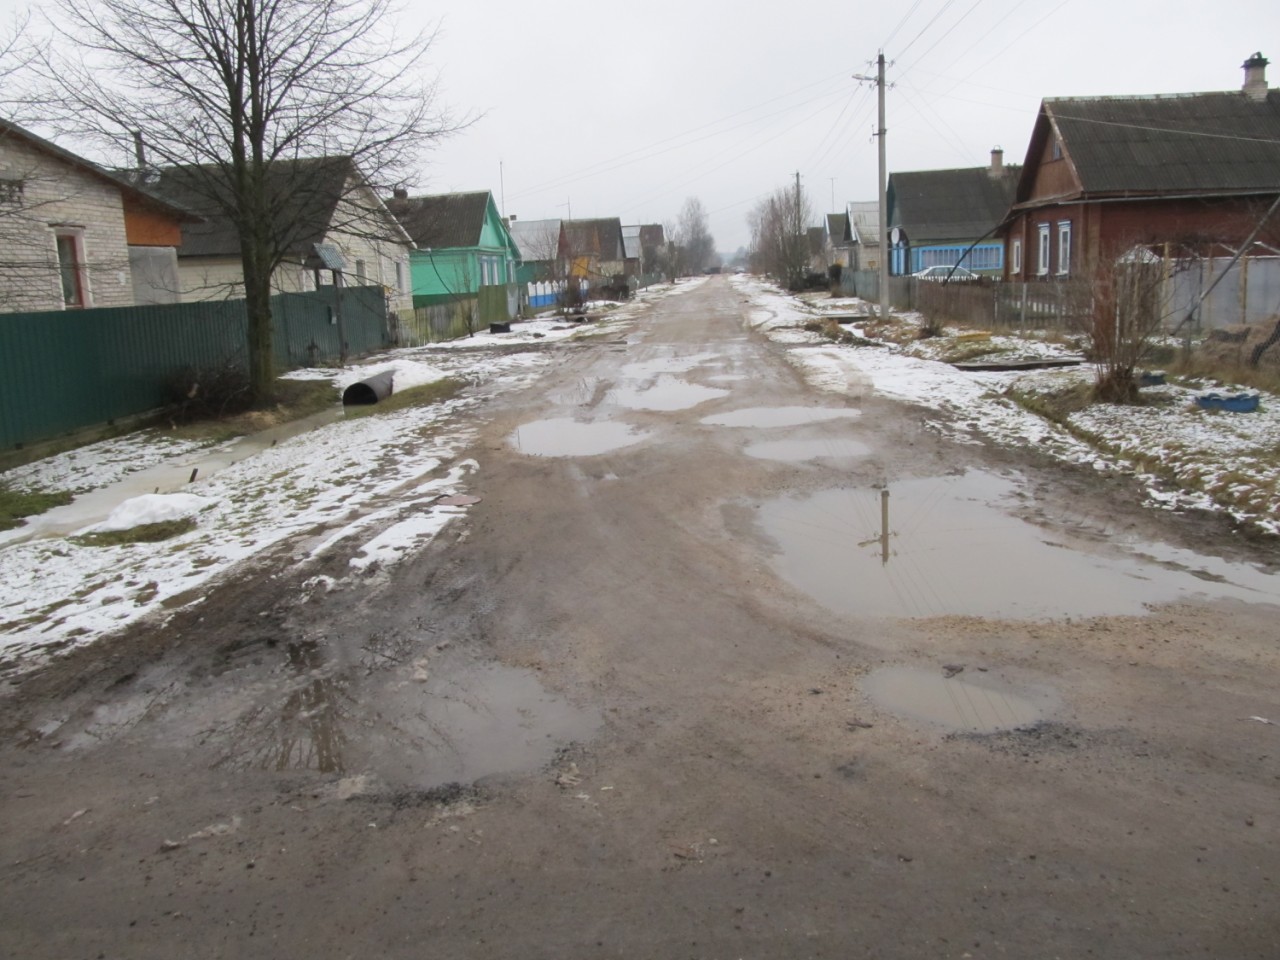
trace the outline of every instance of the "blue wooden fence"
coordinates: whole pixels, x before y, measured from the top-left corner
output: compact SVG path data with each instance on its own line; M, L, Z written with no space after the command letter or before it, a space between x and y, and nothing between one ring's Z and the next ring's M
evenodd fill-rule
M179 304L0 315L0 450L58 436L71 431L156 409L166 403L166 385L185 368L220 368L230 363L247 369L247 316L243 299ZM334 287L323 287L314 293L282 294L272 298L275 361L281 370L333 360L340 356ZM381 287L345 287L341 293L342 324L351 356L379 349L388 343L386 308Z

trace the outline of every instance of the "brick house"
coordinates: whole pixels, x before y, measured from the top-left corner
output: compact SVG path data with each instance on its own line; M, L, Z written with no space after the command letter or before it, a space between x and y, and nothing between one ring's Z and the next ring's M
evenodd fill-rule
M1204 253L1239 246L1280 191L1280 91L1268 91L1265 73L1268 61L1257 53L1244 63L1245 83L1240 91L1169 95L1047 99L1041 102L1012 204L1004 226L1006 280L1058 280L1090 270L1101 254L1116 259L1140 244L1157 253L1174 245ZM1280 218L1275 218L1260 239L1280 247Z
M196 222L199 218L127 177L109 170L5 120L0 120L0 312L36 311L176 302L178 298L178 272L175 248L180 244L182 225Z

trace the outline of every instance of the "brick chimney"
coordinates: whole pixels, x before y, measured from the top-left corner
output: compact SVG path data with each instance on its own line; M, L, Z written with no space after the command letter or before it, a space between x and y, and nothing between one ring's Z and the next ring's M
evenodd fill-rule
M1002 177L1004 173L1003 156L1003 151L1001 147L997 146L991 150L991 161L989 171L989 175L994 179L998 179Z
M1260 52L1256 53L1242 64L1245 74L1243 89L1244 94L1250 99L1260 101L1266 98L1268 90L1268 86L1265 75L1265 71L1269 62Z

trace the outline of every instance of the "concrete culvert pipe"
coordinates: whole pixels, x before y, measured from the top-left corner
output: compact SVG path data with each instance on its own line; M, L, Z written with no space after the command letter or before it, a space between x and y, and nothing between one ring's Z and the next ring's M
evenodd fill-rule
M394 371L388 370L350 385L343 392L342 401L344 406L353 405L371 405L387 398L393 393L393 385Z

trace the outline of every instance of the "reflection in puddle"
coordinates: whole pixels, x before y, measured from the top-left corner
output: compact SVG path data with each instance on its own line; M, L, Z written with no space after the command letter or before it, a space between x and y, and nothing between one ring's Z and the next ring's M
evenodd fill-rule
M660 357L641 361L635 361L625 364L620 371L621 378L628 380L644 380L662 374L675 374L688 372L707 363L722 359L718 354L708 352L681 356Z
M930 616L948 614L1034 619L1067 616L1131 615L1144 613L1149 604L1168 602L1193 594L1274 603L1280 599L1277 579L1248 567L1184 553L1182 565L1159 564L1137 555L1102 555L1095 544L1047 543L1045 530L1007 514L994 504L1013 490L1013 482L975 471L961 477L927 478L894 484L887 499L878 490L830 490L807 497L785 497L762 505L758 516L763 532L778 545L771 564L781 577L836 612L868 616ZM1222 578L1222 582L1206 582L1206 574Z
M319 672L324 662L316 642L312 641L287 644L288 669L308 678L290 692L280 708L259 707L246 712L237 722L232 751L215 765L236 769L285 770L313 770L323 773L340 773L345 771L343 751L348 742L343 724L348 721L353 703L346 690L346 683Z
M755 458L791 462L802 462L818 460L845 460L862 458L870 454L870 447L857 441L840 438L823 439L819 438L762 442L748 445L743 452Z
M659 411L671 411L687 409L708 401L728 396L729 390L703 386L683 381L668 375L663 375L646 387L628 385L615 388L608 396L609 402L629 409Z
M748 408L702 418L701 423L714 426L765 428L794 426L837 419L855 417L861 414L860 410L848 408L793 407L763 408Z
M649 434L627 424L614 422L582 422L566 418L559 418L532 422L517 428L509 438L510 444L521 453L532 456L561 457L598 455L633 445L648 438Z
M388 780L428 788L453 781L470 782L485 776L532 771L546 764L564 743L592 738L600 725L599 712L580 708L546 690L532 671L493 663L464 663L456 669L427 669L427 660L407 661L383 674L384 683L369 682L367 668L340 670L325 662L323 648L314 641L288 644L285 668L295 685L288 687L284 699L246 709L225 732L226 745L215 767L237 770L312 770L320 773L373 772Z
M944 676L937 671L920 668L892 667L875 670L863 680L863 690L877 705L890 712L957 731L984 733L1032 724L1043 718L1042 710L1028 698L1013 692L987 676L964 679Z

